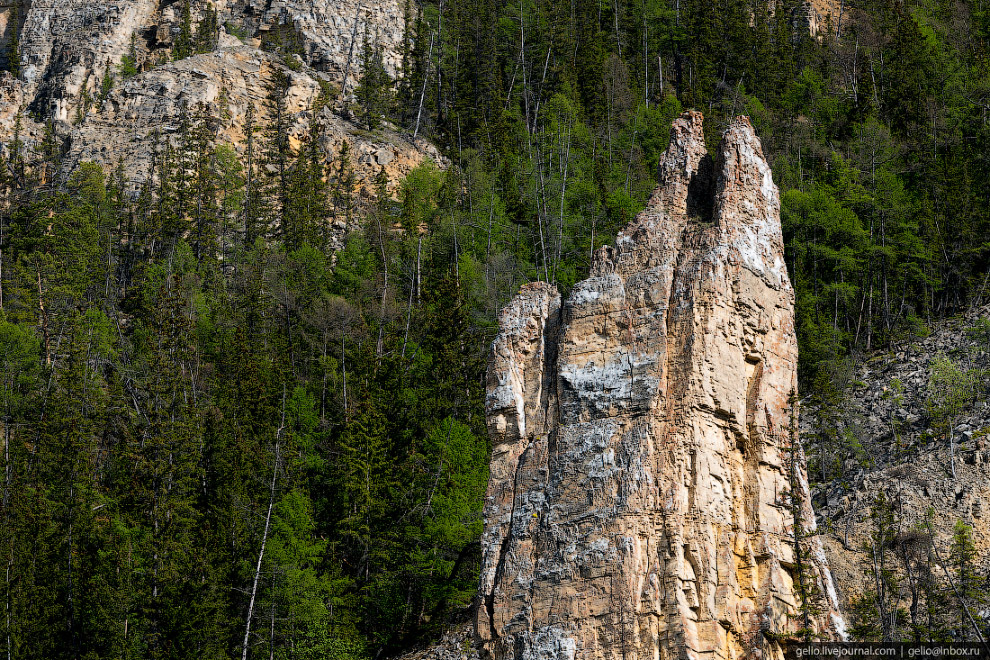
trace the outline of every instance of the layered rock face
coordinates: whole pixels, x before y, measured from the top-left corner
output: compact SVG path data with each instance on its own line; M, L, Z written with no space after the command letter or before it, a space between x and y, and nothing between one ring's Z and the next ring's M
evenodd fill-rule
M502 314L488 374L487 419L494 446L485 512L486 525L476 635L495 659L592 658L734 658L782 653L778 641L806 625L826 639L844 635L829 570L815 532L801 453L791 442L797 358L793 292L784 266L778 192L749 120L737 117L726 130L714 161L706 154L700 113L690 112L674 122L671 143L661 162L661 183L645 211L608 247L596 252L591 274L562 301L554 287L541 282L526 286ZM802 612L800 594L807 593L814 612ZM804 541L795 552L795 518Z
M183 1L161 2L157 0L26 0L22 1L22 24L18 26L21 78L35 114L63 121L70 121L84 91L95 95L108 68L113 73L133 45L139 54L168 52L181 29ZM225 0L212 3L190 1L190 11L194 26L210 6L215 10L221 23L258 41L276 32L291 33L304 52L306 63L340 87L346 79L353 86L363 41L367 38L382 52L385 67L393 76L399 67L405 18L399 1L367 2L361 0ZM0 30L6 35L11 12L9 7L0 18Z
M408 172L427 158L442 163L442 156L434 146L422 140L413 143L409 137L387 128L373 134L325 106L315 117L310 111L321 90L319 80L308 70L290 71L275 57L251 47L237 43L208 54L197 55L156 68L125 81L111 92L98 111L87 116L84 121L66 130L66 168L87 160L111 165L124 161L134 182L140 182L150 167L156 140L167 139L178 132L184 107L190 114L202 114L196 108L205 107L207 116L214 118L218 142L227 142L243 152L246 144L248 107L253 108L255 127L264 126L270 121L271 106L265 99L275 74L281 72L287 80L283 106L289 114L289 140L294 149L313 124L320 126L327 158L333 161L344 141L349 144L358 187L374 188L373 180L383 167L395 189Z
M66 122L83 92L98 88L102 76L108 65L114 67L128 50L131 38L157 10L157 0L140 0L97 2L89 0L30 0L20 32L21 78L28 94L34 97L34 109L37 113Z
M404 3L396 0L251 0L248 4L252 11L246 12L249 21L254 17L260 31L278 25L290 25L301 35L309 65L329 73L335 81L343 81L346 77L350 86L356 82L361 45L366 37L382 52L385 69L394 77L401 64L401 46L405 28ZM236 10L237 2L230 2L232 11Z
M388 126L372 133L352 120L346 111L359 75L362 46L367 38L382 55L386 69L394 76L400 66L405 19L404 5L397 0L371 3L364 0L249 0L189 1L189 28L195 33L209 9L216 12L220 27L215 49L172 62L173 52L183 26L185 1L131 0L21 0L16 27L12 7L0 7L0 59L6 58L12 32L18 32L20 77L0 72L0 151L7 148L16 129L22 142L37 146L49 121L62 145L64 175L81 161L95 161L111 169L121 164L134 191L148 178L156 151L169 141L175 147L184 114L210 117L216 144L226 143L245 154L248 111L251 107L257 128L269 124L271 84L277 73L288 80L283 99L288 116L290 141L295 147L313 126L319 126L327 161L335 162L341 146L347 142L358 191L366 199L375 196L377 175L384 169L393 192L411 169L428 159L443 165L441 154L425 140L415 140ZM124 57L134 55L138 74L125 79L119 68ZM312 105L324 90L331 101L314 118ZM334 240L340 240L349 228L338 218ZM290 54L268 52L288 42ZM103 87L106 76L114 82L109 90Z

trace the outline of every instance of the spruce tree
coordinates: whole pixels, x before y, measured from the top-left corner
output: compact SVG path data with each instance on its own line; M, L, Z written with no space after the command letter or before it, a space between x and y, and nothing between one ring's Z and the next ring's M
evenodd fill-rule
M9 26L10 34L6 50L5 70L9 71L13 76L18 77L20 73L20 33L22 22L22 0L14 0L12 7L11 6L7 25Z
M360 77L360 82L355 90L355 96L362 110L362 119L370 131L379 129L389 110L392 93L392 80L385 69L382 51L371 39L366 28L362 47Z
M965 640L980 640L981 631L973 631L971 613L980 611L990 600L985 577L980 574L977 568L979 560L975 544L972 537L972 527L957 519L954 527L949 554L949 563L955 575L950 578L954 580L955 586L954 592L958 609L956 622L957 632L956 639Z
M192 0L182 0L182 4L180 10L180 17L179 32L174 44L172 54L172 59L176 61L184 59L192 55L196 52L196 43L194 39L191 11L191 4Z

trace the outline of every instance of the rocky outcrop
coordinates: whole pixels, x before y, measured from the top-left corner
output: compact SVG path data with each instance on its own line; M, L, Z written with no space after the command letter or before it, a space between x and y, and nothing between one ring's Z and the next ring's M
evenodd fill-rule
M829 571L817 538L800 448L792 445L792 394L796 388L797 345L794 330L794 295L784 266L778 193L758 140L746 117L732 121L713 161L705 150L700 113L689 112L674 122L671 143L660 164L661 183L645 211L608 247L596 252L591 275L562 300L552 284L528 284L501 314L489 370L486 413L494 448L487 497L476 633L485 650L495 659L580 658L739 658L758 652L779 656L779 640L806 625L827 639L844 635ZM801 591L814 601L814 613L802 614ZM804 540L795 551L796 518Z
M897 536L921 532L930 536L944 559L948 557L956 521L971 525L979 574L990 575L990 406L985 374L990 372L990 306L983 306L957 318L938 322L927 336L904 340L848 364L847 369L833 376L842 395L830 411L814 405L802 407L801 430L806 445L817 443L824 432L846 439L844 451L831 447L826 475L818 474L813 491L820 526L830 531L825 537L827 555L839 586L840 603L844 606L875 587L872 558L865 548L876 528L872 509L880 492L893 507ZM984 374L976 381L972 399L954 421L955 452L951 458L948 439L935 426L926 408L931 363L939 355L952 359L961 370ZM910 604L909 577L902 557L898 556L891 569L903 576L894 598Z
M365 200L375 196L375 179L383 169L394 193L409 170L429 159L442 166L440 151L422 139L415 141L392 125L372 133L353 121L347 110L360 68L361 46L367 38L382 52L386 70L395 75L400 63L406 12L397 0L369 4L361 0L228 0L224 2L190 2L190 29L195 33L209 8L216 11L220 28L211 51L171 61L184 18L184 1L161 3L156 0L109 0L100 4L79 0L25 0L21 6L23 22L19 30L20 78L0 72L0 150L7 149L19 121L20 140L29 147L40 143L49 121L62 145L64 173L83 161L96 161L110 169L122 166L133 191L150 175L155 152L168 142L175 146L184 114L208 117L216 144L228 144L244 154L248 111L251 107L257 128L270 124L272 82L278 73L289 82L278 92L288 115L289 143L294 147L316 127L328 162L335 162L342 145L348 143L357 191ZM124 56L133 56L138 74L125 78L118 68ZM340 239L349 229L339 217L331 238ZM11 10L7 7L0 28L10 33ZM314 115L314 103L322 93L328 102Z
M265 127L270 121L271 104L266 101L275 73L281 73L287 80L282 97L289 119L290 143L294 148L314 124L320 126L327 157L333 161L343 141L349 144L359 187L373 188L372 180L384 167L394 189L410 169L428 158L440 163L443 159L437 149L422 139L415 143L401 133L388 129L372 133L325 107L314 117L310 110L321 91L320 81L307 70L293 71L284 66L278 58L248 46L237 45L161 66L128 80L110 93L98 112L89 115L74 127L62 126L68 137L66 165L70 167L81 161L90 160L115 165L118 160L125 163L133 181L139 183L149 170L155 141L176 134L183 111L194 115L201 106L215 122L217 141L231 144L243 151L246 141L248 107L253 107L255 127Z
M20 77L34 114L62 121L72 121L85 94L95 98L107 71L114 75L123 57L133 50L139 64L147 69L169 59L183 26L185 1L161 2L154 0L108 0L97 4L88 0L23 0L20 8L22 23L19 27ZM383 56L384 67L394 76L399 69L405 25L405 12L398 0L368 3L363 0L223 0L209 3L189 0L189 28L194 30L209 10L215 11L221 30L220 42L229 44L235 38L227 34L228 28L258 47L267 42L281 45L291 41L291 50L298 50L307 64L340 89L346 80L353 90L363 40L370 40ZM11 7L0 13L0 34L5 51L9 40Z
M115 67L129 48L131 38L157 9L157 0L138 0L99 2L87 0L30 0L20 34L20 76L25 85L26 94L32 97L32 110L38 115L68 122L84 91L90 94L99 88L100 81L108 66Z
M252 0L248 5L253 11L245 12L245 19L262 34L277 26L291 26L302 39L307 64L319 70L327 72L335 82L341 83L347 78L349 88L353 88L358 70L361 47L366 37L382 54L385 68L393 78L400 69L402 52L401 46L405 28L405 3L398 0Z
M811 36L816 37L819 41L842 34L844 22L848 23L850 19L849 11L842 0L804 0L793 9L793 23L807 31Z

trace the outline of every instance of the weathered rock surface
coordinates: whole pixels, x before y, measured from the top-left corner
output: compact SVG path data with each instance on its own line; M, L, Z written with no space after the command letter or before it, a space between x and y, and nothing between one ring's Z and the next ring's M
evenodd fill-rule
M467 623L460 623L450 628L437 643L429 647L410 651L399 656L398 660L481 660L482 656L480 650L475 642L473 630L473 626Z
M674 122L671 144L661 163L661 183L646 210L595 258L591 275L562 301L553 285L528 284L503 312L489 370L486 412L493 443L476 633L485 650L497 659L576 658L738 658L757 652L780 655L779 639L807 623L825 638L844 634L831 578L819 541L810 538L795 553L795 513L803 519L805 535L815 529L801 454L790 445L791 394L796 388L797 343L794 331L793 292L784 266L778 195L759 142L746 118L736 118L726 131L714 162L705 152L701 114L692 111ZM819 612L806 621L799 614L798 580L814 585Z
M289 79L283 102L290 118L290 142L295 147L314 121L323 129L325 154L333 160L343 141L349 142L359 186L371 187L371 182L383 166L394 187L416 165L428 158L441 163L441 154L423 139L414 144L407 136L388 129L373 134L326 108L315 117L309 112L321 89L317 80L307 72L288 70L276 57L247 46L238 45L207 54L198 55L154 69L126 81L109 95L98 112L88 115L84 121L74 127L62 126L69 136L67 166L87 159L114 165L118 159L124 161L133 181L140 181L149 169L156 137L167 137L178 132L183 108L194 115L201 104L216 123L217 140L244 150L248 107L253 107L256 126L265 126L270 119L270 106L264 101L274 74L280 71Z
M70 122L85 94L96 97L106 71L113 73L133 44L140 64L149 67L169 56L181 29L183 3L152 0L109 0L97 3L87 0L27 0L23 3L19 33L21 79L32 110L38 115ZM306 63L340 88L346 79L352 89L363 40L369 38L382 53L386 69L394 76L401 62L401 47L405 25L405 12L398 0L368 3L363 0L227 0L210 3L191 1L190 10L194 28L209 6L216 10L219 22L258 44L264 39L294 40L303 51ZM13 26L8 26L13 14L10 7L0 13L1 43L5 51ZM221 44L237 40L222 31Z
M359 65L361 46L366 36L381 51L386 70L394 77L401 64L401 46L405 28L404 3L397 0L251 0L248 5L252 12L245 12L245 19L258 27L259 33L269 30L274 26L292 26L302 38L308 64L331 75L334 81L341 82L347 77L349 89L354 84ZM237 0L228 0L232 13L236 13Z
M157 11L157 1L141 0L94 2L90 0L32 0L28 5L20 35L20 76L25 85L25 93L33 98L32 107L37 114L67 122L71 112L80 101L83 91L91 92L98 89L107 65L116 66L128 49L132 34L136 34L147 19Z
M343 142L348 144L358 193L369 199L375 192L374 178L384 169L393 192L411 169L428 159L443 165L439 151L424 140L415 141L391 125L371 133L352 121L344 111L357 79L362 40L371 39L383 54L386 67L393 75L400 64L405 15L398 0L374 3L357 0L230 0L213 4L222 25L215 50L170 62L182 19L183 2L161 3L154 0L109 0L100 4L81 0L34 0L25 3L20 30L20 78L0 72L0 149L7 149L20 117L20 139L29 146L38 145L50 120L62 144L64 172L82 161L94 161L113 169L121 164L134 190L148 177L156 150L167 140L175 144L183 113L209 117L216 144L225 143L244 153L248 108L252 107L256 127L268 125L271 104L265 100L276 72L289 79L283 102L289 115L290 143L295 147L308 132L318 125L326 158L333 163ZM267 52L268 45L289 39L303 49L303 56ZM117 67L133 47L139 74L125 79ZM314 117L311 109L322 89L330 93L331 102ZM191 3L193 30L203 17L207 3ZM113 89L101 92L102 79L108 71L114 80ZM0 28L11 32L9 7ZM340 239L349 228L340 224L336 236ZM242 35L245 44L227 32L227 28Z
M843 29L850 21L849 10L845 6L842 0L805 0L792 10L794 23L807 29L808 33L820 40L842 33Z
M956 520L970 525L979 565L977 571L990 574L990 406L984 393L962 411L955 423L955 479L947 439L933 429L926 408L930 363L940 354L957 362L962 369L990 370L990 337L980 319L990 319L990 306L984 306L958 318L939 322L927 337L901 341L866 357L839 378L845 391L835 420L833 414L812 406L802 407L801 430L806 444L833 424L863 447L858 456L844 456L841 476L823 482L820 474L813 491L820 527L829 530L825 537L827 556L839 586L840 602L845 608L851 600L874 587L871 556L863 549L875 530L870 510L881 491L896 510L897 534L919 529L930 532L942 558L948 557ZM910 603L906 576L899 587L902 604ZM899 560L892 570L906 572Z

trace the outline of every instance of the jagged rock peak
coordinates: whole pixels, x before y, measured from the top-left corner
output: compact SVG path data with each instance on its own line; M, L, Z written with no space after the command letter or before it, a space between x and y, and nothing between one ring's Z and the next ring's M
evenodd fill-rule
M778 192L752 126L744 116L731 121L713 160L705 149L700 112L687 112L673 123L670 146L660 163L660 185L646 208L609 246L596 253L590 278L576 285L566 300L548 283L528 284L502 313L489 368L486 413L493 444L475 633L485 650L496 660L550 658L731 658L781 655L780 640L807 626L826 639L845 635L831 577L814 525L802 453L792 440L797 358L793 292L784 267ZM803 541L795 551L795 524ZM807 592L809 608L802 608L801 592Z

